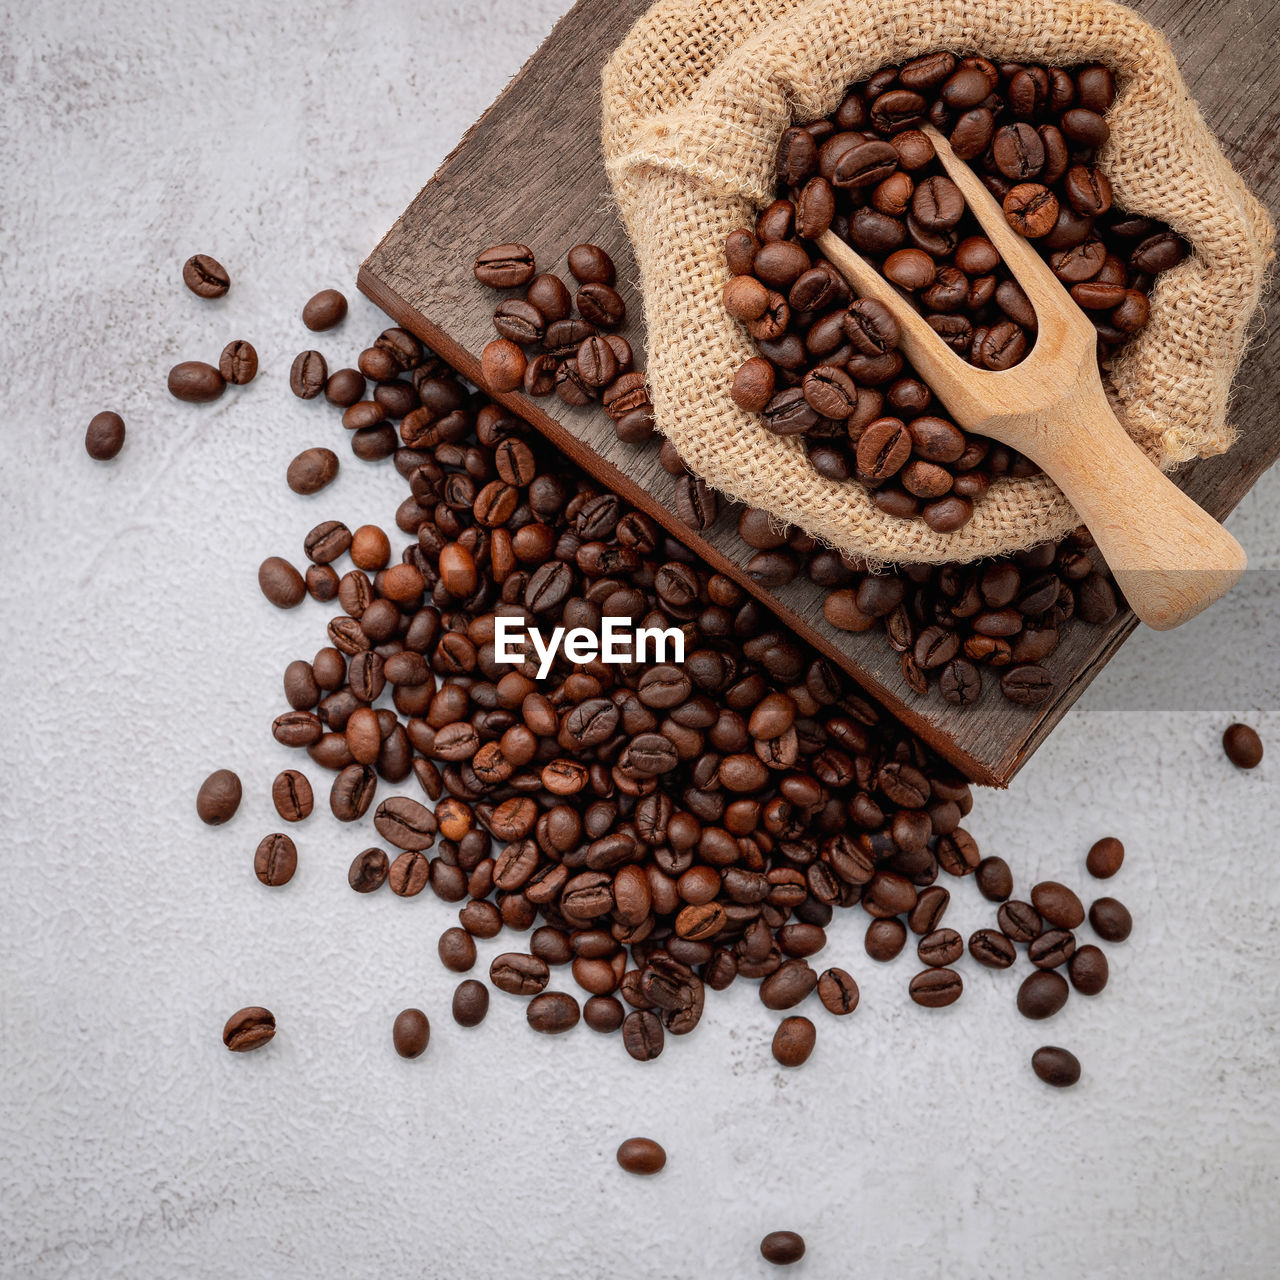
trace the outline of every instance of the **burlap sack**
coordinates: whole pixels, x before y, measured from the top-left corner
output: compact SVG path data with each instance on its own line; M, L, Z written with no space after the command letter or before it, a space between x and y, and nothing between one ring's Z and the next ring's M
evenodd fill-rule
M1275 234L1266 213L1225 159L1191 99L1164 37L1127 8L1100 0L661 0L635 25L612 58L603 76L603 142L608 174L637 255L647 320L650 383L658 424L691 468L723 492L799 526L825 542L875 563L964 561L1023 548L1065 533L1079 521L1057 488L1045 477L995 482L966 527L949 535L880 513L859 483L826 481L812 469L799 438L779 438L734 405L728 393L734 371L756 350L749 334L722 309L724 237L773 198L776 145L785 126L831 113L849 86L877 68L940 49L1062 66L1101 61L1117 74L1119 94L1108 118L1112 136L1099 156L1119 207L1167 222L1192 244L1193 255L1158 279L1149 324L1115 359L1109 376L1113 402L1128 431L1162 467L1221 452L1235 439L1226 419L1231 381L1241 359Z

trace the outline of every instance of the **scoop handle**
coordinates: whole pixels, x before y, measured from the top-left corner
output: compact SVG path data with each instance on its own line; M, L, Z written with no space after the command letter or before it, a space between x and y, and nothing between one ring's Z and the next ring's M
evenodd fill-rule
M1019 442L1019 446L1054 479L1090 531L1131 608L1144 624L1161 631L1179 626L1218 600L1234 586L1246 566L1246 554L1237 540L1154 465L1129 436L1110 409L1095 372L1096 393L1072 398L1058 411L1050 429L1033 433L1034 438Z

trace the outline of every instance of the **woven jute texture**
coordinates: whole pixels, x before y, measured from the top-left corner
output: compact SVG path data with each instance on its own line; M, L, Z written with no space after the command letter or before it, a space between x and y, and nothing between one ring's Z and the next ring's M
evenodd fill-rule
M827 115L850 86L877 68L940 49L1064 67L1098 61L1115 71L1119 93L1108 118L1112 135L1097 159L1111 181L1117 206L1167 222L1193 246L1189 258L1157 279L1149 325L1113 359L1108 380L1113 404L1126 429L1162 468L1225 451L1236 437L1226 418L1230 391L1260 294L1274 234L1267 214L1226 160L1185 87L1165 38L1128 9L1102 0L661 0L632 28L603 75L603 145L609 179L637 254L647 322L650 384L658 424L691 469L722 491L800 527L832 546L875 563L964 561L1014 551L1062 535L1079 520L1048 478L995 481L966 526L950 535L880 513L861 484L822 479L810 466L799 438L774 436L729 398L733 373L756 350L750 336L722 308L724 237L773 199L776 146L784 127Z

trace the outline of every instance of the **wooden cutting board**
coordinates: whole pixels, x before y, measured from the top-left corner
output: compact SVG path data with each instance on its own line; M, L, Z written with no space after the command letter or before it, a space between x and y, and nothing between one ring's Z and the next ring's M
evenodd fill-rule
M473 126L363 265L358 280L363 292L472 381L479 381L481 350L495 336L490 322L495 296L475 282L470 266L487 245L514 240L533 247L539 267L570 279L563 256L574 243L595 242L613 255L629 313L625 332L643 368L644 336L636 267L627 237L612 209L599 146L599 77L604 63L650 0L580 0L481 119ZM736 535L737 507L727 507L711 530L695 535L674 516L674 480L657 464L658 443L639 449L617 442L610 420L599 407L571 409L554 396L535 400L513 393L497 396L583 466L765 602L788 625L842 667L907 725L978 782L1005 786L1135 627L1128 610L1104 627L1075 624L1046 664L1057 681L1054 697L1034 709L1011 705L993 686L974 708L952 708L935 690L920 698L904 685L898 660L880 630L855 635L834 630L822 619L823 592L804 578L775 591L759 588L742 571L752 552ZM1231 159L1272 210L1280 203L1280 5L1252 0L1142 0L1133 7L1167 32L1190 88ZM1274 406L1280 390L1280 343L1257 347L1241 375L1233 417L1242 437L1230 454L1183 468L1178 482L1216 517L1223 518L1280 453Z

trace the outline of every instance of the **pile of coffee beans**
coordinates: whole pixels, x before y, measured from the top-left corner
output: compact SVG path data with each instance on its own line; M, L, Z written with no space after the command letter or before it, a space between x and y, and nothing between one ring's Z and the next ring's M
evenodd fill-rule
M1093 161L1110 133L1104 116L1116 95L1113 73L1098 64L1069 70L938 52L878 71L850 90L831 116L785 130L778 152L778 197L751 226L731 232L724 249L731 277L724 290L724 306L756 339L761 353L740 367L731 386L734 401L780 435L802 435L815 471L831 480L855 480L871 489L877 507L896 518L920 518L940 533L962 528L994 477L1031 477L1039 468L1009 447L962 431L898 350L899 326L883 303L853 299L848 284L811 243L830 229L879 268L952 350L982 369L1003 370L1021 361L1035 343L1035 310L943 170L923 124L944 133L957 157L973 162L1015 231L1030 239L1096 327L1101 361L1147 323L1152 280L1185 257L1188 246L1166 226L1114 208L1109 180Z

